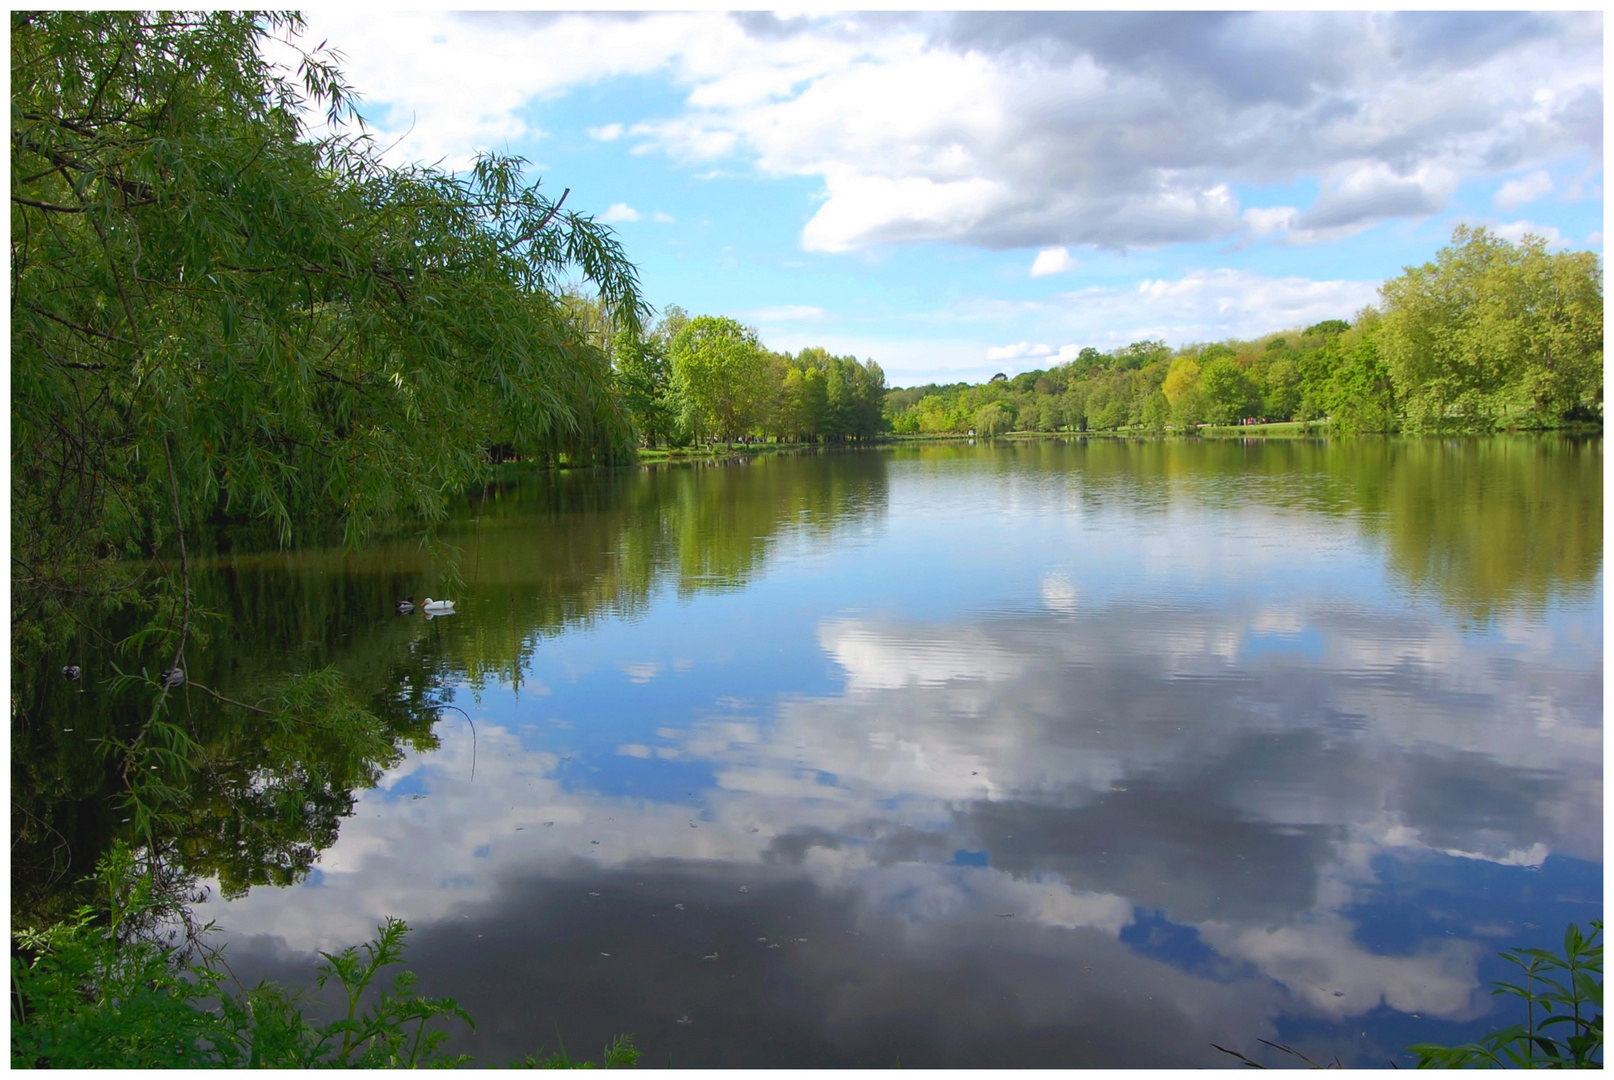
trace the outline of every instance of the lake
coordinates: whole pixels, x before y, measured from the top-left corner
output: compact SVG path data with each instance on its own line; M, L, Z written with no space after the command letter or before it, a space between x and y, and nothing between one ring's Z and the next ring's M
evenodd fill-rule
M1461 1042L1509 1021L1489 992L1500 947L1556 945L1567 922L1602 917L1602 456L1600 440L1497 438L1483 440L1059 441L935 444L532 477L477 493L442 533L459 562L406 536L356 552L235 553L215 560L203 600L225 613L211 641L214 686L249 683L253 672L334 662L379 702L416 710L401 753L298 843L309 866L217 864L203 917L218 919L237 975L307 985L317 950L359 943L388 914L406 918L422 993L456 997L478 1022L452 1044L496 1065L543 1047L585 1054L630 1031L652 1066L1236 1066L1213 1042L1282 1065L1261 1038L1350 1066L1410 1065L1409 1042ZM454 597L453 617L395 616L393 598Z

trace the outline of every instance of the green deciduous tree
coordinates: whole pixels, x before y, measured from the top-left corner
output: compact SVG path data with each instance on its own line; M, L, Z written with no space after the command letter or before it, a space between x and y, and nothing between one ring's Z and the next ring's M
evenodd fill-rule
M1262 404L1264 415L1274 419L1286 419L1294 416L1300 408L1302 399L1302 376L1295 362L1284 355L1269 362L1266 368L1266 388ZM1272 350L1267 355L1275 355L1279 350Z
M988 403L977 410L974 416L973 425L976 434L986 439L1011 431L1014 417L1012 413L1004 403L995 401Z
M1129 400L1124 379L1102 381L1092 388L1085 402L1085 413L1088 426L1096 430L1114 430L1126 422Z
M1254 416L1259 405L1259 395L1246 373L1231 356L1219 355L1202 366L1199 383L1207 405L1209 422L1228 425L1244 417Z
M754 333L731 318L703 316L691 320L672 341L671 356L673 385L681 397L698 435L722 439L729 443L749 430L758 420L772 388L768 360Z
M1548 254L1545 240L1531 236L1516 246L1482 228L1459 227L1434 261L1408 270L1383 285L1384 319L1378 346L1412 430L1487 429L1514 412L1528 408L1557 417L1601 405L1602 311L1601 273L1596 257L1587 252Z
M627 331L618 331L613 349L613 363L616 391L644 445L654 446L670 439L676 417L671 398L671 366L668 354L668 343L661 335L640 336Z
M1170 403L1175 406L1184 393L1198 384L1201 366L1197 360L1188 356L1180 356L1171 362L1161 388Z
M1172 408L1164 393L1156 390L1146 399L1142 413L1142 424L1153 434L1159 435L1164 433L1170 420Z
M1329 346L1339 357L1331 376L1329 415L1334 429L1344 432L1390 432L1396 429L1398 414L1395 387L1380 352L1378 340L1381 327L1380 313L1369 307L1358 314L1356 323Z

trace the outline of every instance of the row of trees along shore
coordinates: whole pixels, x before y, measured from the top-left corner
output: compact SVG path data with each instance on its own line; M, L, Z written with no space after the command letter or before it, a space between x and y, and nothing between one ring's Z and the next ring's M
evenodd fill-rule
M691 316L681 307L669 304L656 324L643 333L615 326L608 313L593 298L572 292L565 297L576 326L597 349L611 357L617 397L642 446L684 447L699 443L768 440L784 443L827 443L868 440L889 429L884 414L887 389L879 364L809 346L794 354L766 349L756 330L726 316Z
M1433 262L1407 270L1381 287L1381 302L1354 315L1252 338L1172 347L1150 339L1107 352L1088 346L1067 363L984 382L886 389L879 365L809 347L794 355L769 351L754 330L722 316L691 317L675 305L645 334L614 328L598 303L577 294L567 297L575 322L612 362L616 394L642 447L718 441L834 442L897 435L1135 430L1160 434L1249 421L1327 421L1332 431L1348 433L1444 433L1602 422L1602 291L1600 262L1592 252L1552 252L1541 237L1526 236L1516 245L1483 228L1460 226Z
M900 434L1031 431L1193 430L1204 424L1234 424L1248 419L1328 421L1332 430L1346 432L1478 432L1602 421L1602 325L1601 263L1592 252L1550 252L1545 240L1530 235L1515 245L1482 228L1461 227L1433 262L1407 270L1381 287L1381 305L1360 310L1352 320L1334 319L1253 339L1169 348L1164 341L1141 341L1107 353L1088 347L1067 363L978 384L929 385L889 391L885 411L891 430Z

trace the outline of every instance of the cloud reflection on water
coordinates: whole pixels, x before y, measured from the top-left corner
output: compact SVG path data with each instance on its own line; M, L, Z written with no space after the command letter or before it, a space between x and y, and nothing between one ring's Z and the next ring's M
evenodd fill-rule
M1338 1020L1381 1008L1463 1020L1486 1008L1475 968L1486 947L1469 938L1428 938L1398 956L1371 950L1356 936L1351 910L1372 892L1378 861L1452 857L1538 867L1550 852L1597 860L1601 851L1601 664L1596 645L1548 621L1523 634L1470 635L1415 611L1249 605L1075 608L1075 585L1055 589L1044 610L936 626L837 616L818 623L818 645L845 675L841 694L780 697L774 705L721 700L616 751L622 758L704 764L714 779L681 802L600 793L583 762L538 748L526 717L483 691L476 783L469 783L469 729L445 719L440 752L407 758L362 804L322 860L318 888L255 891L224 916L299 952L357 941L385 913L406 917L436 943L459 922L490 929L511 922L520 895L548 895L578 880L730 881L793 891L796 913L842 911L835 934L876 934L894 953L840 952L813 976L797 971L817 1021L746 1014L749 1025L817 1025L814 1046L857 1046L871 1015L911 1023L929 971L1019 996L1053 978L1015 1013L1024 1032L1063 1016L1060 1040L1081 1042L1071 1016L1102 1016L1142 994L1151 1025L1170 1013L1204 1046L1230 1029L1272 1035L1271 1017L1288 1011ZM1145 912L1211 958L1198 968L1124 946ZM559 923L527 906L532 933L504 929L512 955L550 955ZM935 1015L969 1023L972 996L961 988ZM1063 962L1100 971L1102 990L1071 973L1033 974ZM887 986L911 1006L872 1001L869 986ZM1135 1019L1119 1027L1147 1045L1147 1026ZM633 978L665 981L659 958Z

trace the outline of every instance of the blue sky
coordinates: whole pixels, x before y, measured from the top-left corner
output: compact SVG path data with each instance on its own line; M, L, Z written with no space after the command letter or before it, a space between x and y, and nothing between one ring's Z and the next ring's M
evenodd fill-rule
M611 222L638 267L650 303L742 319L776 350L818 345L880 362L891 385L970 379L1049 366L1088 344L1106 348L1157 336L1173 344L1259 334L1350 314L1374 300L1379 282L1433 256L1457 223L1487 224L1513 239L1532 230L1558 246L1602 250L1602 19L1600 13L944 13L826 14L431 12L359 15L331 10L310 15L305 46L327 39L364 100L363 113L392 158L464 166L479 149L520 154L553 196L570 187L567 205Z

